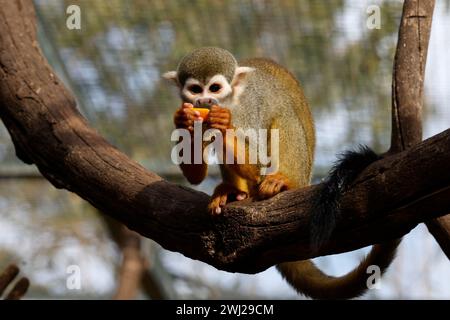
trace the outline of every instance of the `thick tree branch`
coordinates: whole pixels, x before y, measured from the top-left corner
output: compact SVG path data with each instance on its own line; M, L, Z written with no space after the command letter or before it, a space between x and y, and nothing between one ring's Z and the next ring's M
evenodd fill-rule
M317 186L286 192L266 201L254 202L245 201L227 206L222 216L214 218L207 214L206 209L209 198L206 194L167 182L130 159L111 145L90 127L77 110L74 100L55 75L41 54L35 38L35 19L31 0L12 1L0 0L0 50L0 115L12 138L18 155L23 161L36 164L42 174L57 187L73 191L107 214L112 216L139 233L156 241L167 249L180 252L189 257L203 261L223 270L252 273L260 271L283 261L303 259L351 250L404 235L421 222L450 212L450 129L408 150L377 162L365 170L342 199L342 212L333 235L319 250L313 252L310 245L309 224L311 217L311 200L316 194Z
M435 0L407 0L404 5L397 46L394 62L392 89L392 120L391 153L402 151L422 141L422 113L424 97L424 80L429 38L430 36ZM446 255L450 259L450 215L437 219L433 219L426 222L427 227L439 244Z

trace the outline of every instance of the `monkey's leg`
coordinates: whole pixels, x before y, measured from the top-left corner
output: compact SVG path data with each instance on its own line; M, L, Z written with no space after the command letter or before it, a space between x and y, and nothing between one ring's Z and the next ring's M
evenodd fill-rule
M258 197L261 199L266 199L272 197L277 194L281 192L293 188L291 181L284 175L280 173L277 173L272 175L267 175L264 179L260 184L258 188Z
M240 190L231 184L226 182L222 182L222 183L218 185L215 189L210 202L208 206L208 211L213 215L219 215L222 211L222 207L226 205L229 202L242 200L248 197L247 193Z

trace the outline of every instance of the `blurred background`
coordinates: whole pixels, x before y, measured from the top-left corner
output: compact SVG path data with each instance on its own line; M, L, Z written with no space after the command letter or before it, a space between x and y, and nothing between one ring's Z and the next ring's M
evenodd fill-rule
M189 51L200 46L217 46L229 49L238 59L256 56L270 57L289 68L300 80L313 111L317 127L315 179L323 178L339 151L364 143L381 152L390 146L390 106L392 66L402 6L402 1L356 1L334 0L325 2L298 0L267 1L171 0L90 0L83 1L35 0L39 24L39 41L51 65L77 97L79 108L94 127L114 145L144 166L174 182L187 184L177 167L170 161L172 114L179 104L175 89L160 78L163 72L175 69L180 58ZM106 299L120 297L144 299L167 298L226 298L302 299L281 278L274 268L256 275L233 274L219 271L208 265L162 249L150 240L141 238L106 219L79 197L66 191L56 189L40 176L34 167L23 165L16 157L8 134L2 125L0 129L0 269L10 262L16 262L32 283L26 299L62 298ZM420 225L405 237L396 260L383 280L379 290L371 290L361 299L450 299L450 263L424 226ZM426 138L450 127L450 32L449 1L437 1L435 10L427 63L424 132ZM359 262L368 248L341 255L316 259L321 267L333 275L343 274ZM66 7L75 3L81 7L81 30L66 29ZM381 8L381 28L370 30L366 25L368 6L374 4ZM66 285L69 265L78 265L81 272L81 289L71 291ZM218 179L216 169L210 178L196 188L210 194ZM124 289L129 272L139 275L139 288Z

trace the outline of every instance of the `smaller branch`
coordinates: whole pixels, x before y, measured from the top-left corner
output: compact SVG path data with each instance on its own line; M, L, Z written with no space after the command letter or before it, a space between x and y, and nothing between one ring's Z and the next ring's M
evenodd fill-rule
M440 246L443 251L447 256L450 259L450 214L427 221L426 225L429 231L434 237L437 242Z
M161 256L162 251L157 244L151 241L145 243L145 249L144 256L147 256L148 265L144 273L142 284L142 288L146 294L154 300L171 299L178 299L180 298L174 287L174 279L168 271L166 266L162 263Z
M120 238L119 243L122 254L122 262L119 274L119 284L114 299L117 300L127 300L134 299L137 295L143 277L143 273L146 268L145 260L141 253L141 241L140 237L137 233L130 230L121 224L120 227Z
M28 289L30 284L28 279L24 277L23 277L16 283L10 292L5 298L5 300L19 300L24 296Z
M19 272L19 268L15 265L9 265L0 275L0 296L1 296L10 283L11 283L18 274Z
M0 275L0 297L4 293L5 289L12 284L14 280L17 276L21 270L15 265L11 263ZM27 291L29 287L29 280L25 277L21 277L23 278L19 279L9 292L4 299L7 300L19 300L24 296Z
M162 300L167 298L167 296L164 291L159 282L156 278L154 273L153 273L151 269L147 268L146 268L143 275L142 280L142 287L146 294L153 300Z

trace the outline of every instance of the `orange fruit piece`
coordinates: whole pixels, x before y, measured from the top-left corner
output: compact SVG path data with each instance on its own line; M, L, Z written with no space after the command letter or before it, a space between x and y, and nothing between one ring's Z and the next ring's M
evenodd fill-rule
M204 118L203 119L203 120L207 120L209 112L210 112L210 109L206 108L193 108L194 111L198 111L200 113L200 117Z

